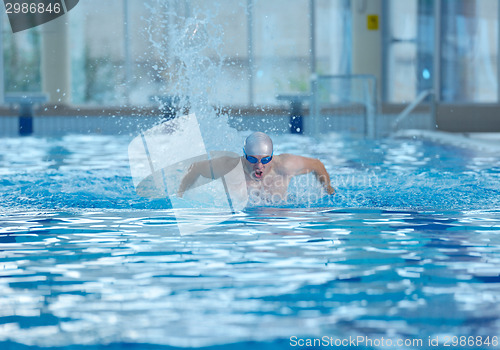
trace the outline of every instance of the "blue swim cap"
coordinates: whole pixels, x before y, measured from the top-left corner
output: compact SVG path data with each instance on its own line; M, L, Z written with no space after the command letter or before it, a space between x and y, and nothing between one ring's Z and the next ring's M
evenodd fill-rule
M273 144L271 138L266 134L262 132L255 132L246 138L245 142L244 149L247 155L259 155L263 156L267 155L268 156L273 154Z

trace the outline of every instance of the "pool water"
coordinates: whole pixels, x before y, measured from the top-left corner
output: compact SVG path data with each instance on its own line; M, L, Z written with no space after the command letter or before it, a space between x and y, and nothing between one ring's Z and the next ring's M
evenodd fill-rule
M215 349L342 348L391 348L406 349L441 348L474 338L473 349L499 349L500 333L500 156L495 152L410 136L381 140L368 140L329 135L316 139L295 135L275 136L276 153L293 153L322 158L332 178L337 196L309 202L300 196L309 182L298 178L290 188L294 202L272 207L250 207L217 225L207 224L205 229L191 235L180 235L169 201L138 198L132 183L127 156L128 136L70 136L59 138L4 138L0 143L0 349L159 349L198 347ZM219 215L215 210L186 207L184 211L194 224L204 226L203 218ZM366 340L355 347L346 341L355 337Z

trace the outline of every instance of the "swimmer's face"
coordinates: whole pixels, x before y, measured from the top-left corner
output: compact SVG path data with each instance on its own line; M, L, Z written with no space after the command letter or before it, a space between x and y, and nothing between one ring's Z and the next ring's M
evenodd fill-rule
M271 167L272 161L272 155L248 155L245 160L244 164L247 171L254 180L261 180L269 171ZM257 160L256 164L248 160ZM264 164L262 161L264 158Z

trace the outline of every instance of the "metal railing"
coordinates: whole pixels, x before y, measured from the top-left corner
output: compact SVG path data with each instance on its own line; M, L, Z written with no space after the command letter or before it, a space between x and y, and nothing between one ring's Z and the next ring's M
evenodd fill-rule
M436 107L435 94L433 90L429 89L430 90L425 90L420 93L415 100L404 109L391 124L391 132L393 133L397 131L401 123L409 117L411 112L429 96L431 96L431 112L432 120L435 126L436 116Z

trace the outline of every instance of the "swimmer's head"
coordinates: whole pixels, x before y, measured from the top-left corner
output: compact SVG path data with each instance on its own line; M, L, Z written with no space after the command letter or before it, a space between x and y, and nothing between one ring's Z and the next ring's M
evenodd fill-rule
M262 180L272 167L271 163L273 154L273 144L271 139L267 134L260 132L254 132L245 140L244 150L246 161L243 165L245 172L251 176L254 180Z
M273 144L271 138L266 134L262 132L255 132L246 138L244 146L244 150L247 155L256 155L269 156L273 154Z

